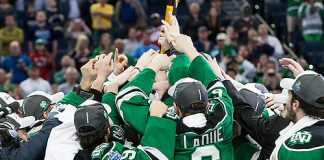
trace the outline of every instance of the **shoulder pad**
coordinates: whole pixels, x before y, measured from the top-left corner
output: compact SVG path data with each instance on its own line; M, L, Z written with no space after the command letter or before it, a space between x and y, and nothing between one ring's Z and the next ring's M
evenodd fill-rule
M289 148L294 149L314 149L320 147L324 147L324 121L320 121L318 122L312 126L307 127L295 133L295 134L285 141L285 145Z
M116 160L121 158L121 155L123 147L120 143L116 142L112 142L108 143L103 143L95 148L91 155L92 159L93 160Z

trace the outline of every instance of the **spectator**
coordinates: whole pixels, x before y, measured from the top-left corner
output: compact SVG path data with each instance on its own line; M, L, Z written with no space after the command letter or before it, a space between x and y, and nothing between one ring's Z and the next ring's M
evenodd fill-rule
M241 14L239 18L234 20L231 22L231 26L233 26L235 30L239 32L240 41L242 42L246 42L248 39L248 31L257 27L257 22L256 18L252 15L252 10L250 6L248 5L246 5L241 8Z
M48 8L48 1L50 0L34 0L34 4L35 8L37 11L44 10Z
M200 28L199 26L198 33L198 39L194 44L194 45L198 52L200 52L209 53L213 48L214 44L208 39L210 32L207 28L208 27L202 26Z
M59 38L63 37L64 28L63 28L65 24L65 18L63 14L59 9L58 7L57 0L48 0L48 7L46 11L46 14L48 18L48 20L47 22L52 29L57 38Z
M24 97L25 97L32 93L32 92L39 91L43 91L49 94L51 94L52 93L51 86L48 81L45 80L40 77L40 72L38 68L34 67L32 67L28 72L29 78L20 83L20 87L23 91Z
M267 68L267 64L269 61L269 56L266 54L261 54L256 64L257 68L257 72L258 74L257 78L261 77L265 74L263 73L266 73L267 69L266 66ZM263 81L259 82L262 83L262 82Z
M8 0L0 0L0 16L1 14L0 19L0 28L4 26L5 22L5 18L6 16L11 14L12 15L16 14L15 13L15 10L13 6L11 6L8 2Z
M103 33L101 36L100 43L98 47L94 50L90 57L91 58L93 58L97 56L98 55L102 54L103 51L107 51L109 52L113 50L112 45L112 41L111 37L109 33Z
M12 42L11 42L9 47L10 53L11 55L5 58L4 62L3 63L3 67L6 71L7 72L11 72L12 70L13 77L12 82L15 84L19 84L23 81L28 78L28 73L27 75L28 69L31 65L31 63L29 59L26 55L22 54L19 42L15 41L14 41Z
M74 68L75 67L75 63L74 58L73 60L70 56L66 55L62 57L61 61L61 65L62 69L58 71L55 72L53 76L53 79L54 83L59 84L61 84L65 82L64 75L67 68L72 67Z
M25 0L17 0L15 5L16 9L16 11L22 12L26 11L25 10L26 3Z
M258 82L263 84L270 92L275 93L281 93L280 85L281 77L281 76L277 68L276 64L274 60L269 60L266 65L266 69L263 75L263 77L260 77L258 80Z
M128 55L132 55L130 54L133 53L135 49L139 46L140 42L138 40L136 36L137 36L137 32L136 28L132 27L131 29L130 27L128 34L128 38L124 40L125 47L124 52L124 54Z
M66 82L58 86L58 91L61 92L62 92L67 95L67 94L71 92L74 86L75 87L77 85L78 77L79 79L79 74L76 68L72 67L68 67L65 71L64 76L64 78Z
M287 33L288 31L287 39L288 43L292 42L292 33L298 30L299 26L298 11L298 9L300 5L302 2L302 0L288 0L287 3Z
M315 2L315 0L307 0L301 4L298 10L298 14L301 19L302 19L302 24L303 36L306 42L320 42L323 34L323 25L324 11L323 4L320 2Z
M125 40L121 39L122 38L117 38L117 40L116 38L114 42L114 46L117 50L118 48L119 53L125 54L126 58L127 56L128 61L128 65L130 65L134 66L136 64L135 61L134 57L130 56L132 55L126 54L125 53L125 49L124 51L125 47Z
M92 30L92 21L91 10L91 6L97 2L95 1L83 0L82 2L81 0L80 9L82 12L81 11L81 16L80 18L84 20L87 26L89 26Z
M38 39L42 39L46 41L46 48L55 56L57 52L58 43L57 42L56 36L51 27L47 24L47 20L46 13L43 11L38 11L36 15L36 19L37 23L35 27L30 28L28 38L29 44L28 42L29 49L29 53L33 53L34 49L33 46L33 42L37 40Z
M253 29L252 29L248 31L248 43L259 43L260 39L257 31Z
M130 27L136 26L137 27L146 27L146 15L142 5L141 4L139 0L119 0L116 4L116 9L115 11L117 24L119 25L119 28L124 29L122 30L128 31Z
M60 4L59 6L63 13L66 18L66 19L71 20L77 19L81 18L81 7L83 1L77 0L60 0ZM83 10L82 10L83 13L85 11ZM89 9L89 6L88 7Z
M37 25L37 22L35 16L36 18L36 11L35 7L33 3L28 3L27 6L27 11L24 16L24 23L23 28L25 31L29 31L29 30ZM27 35L29 34L26 34L26 38L27 40Z
M232 16L227 14L222 8L222 1L220 0L211 0L210 3L210 8L215 8L217 12L217 15L222 19L224 26L228 26L233 18Z
M219 33L216 38L216 44L213 49L209 52L209 55L214 58L214 56L217 60L217 61L224 63L222 64L226 64L228 61L224 60L226 61L223 62L223 58L231 56L235 56L236 54L233 48L229 45L225 44L226 43L227 35L224 33Z
M260 36L260 40L261 44L267 44L274 48L274 56L277 58L281 58L283 56L284 52L284 51L280 42L277 37L273 36L268 34L268 30L266 25L264 24L260 24L258 28L258 31Z
M208 28L211 32L210 36L209 36L211 41L215 41L215 38L219 32L225 32L225 28L222 21L221 16L219 16L217 9L215 7L211 7L208 14L207 25Z
M224 33L219 33L216 38L216 44L214 48L209 53L210 56L214 58L215 56L216 58L219 62L221 62L222 56L222 50L224 49L225 43L226 38L227 40L227 35Z
M51 85L51 89L53 94L58 93L59 92L58 87L58 85L54 83L52 84Z
M76 45L74 49L69 55L74 59L75 59L76 63L76 68L80 69L86 62L88 62L90 54L89 44L89 40L86 35L80 35L77 40L77 41Z
M23 99L24 97L23 91L20 87L19 85L15 85L12 92L10 94L14 99L19 100Z
M147 32L145 32L142 37L142 41L140 45L136 48L132 54L132 56L136 59L138 59L142 54L146 52L150 49L158 50L159 48L152 44L151 43L150 38L150 34Z
M227 37L225 42L227 45L231 45L233 47L237 48L240 43L241 45L239 34L232 26L228 26L226 29L226 33ZM244 45L247 42L243 42Z
M237 71L236 70L231 68L227 68L226 70L226 74L232 78L232 79L236 79Z
M235 58L235 59L239 66L239 71L241 75L247 79L248 79L249 82L252 82L256 74L256 69L254 65L245 58L248 56L248 52L246 46L242 45L243 46L240 46L238 50L238 54Z
M189 8L191 4L194 3L199 3L197 4L202 5L204 1L205 0L186 0L186 4L187 4Z
M91 15L92 21L93 37L93 44L96 48L98 45L99 39L102 33L110 31L111 27L112 29L112 24L111 20L114 12L114 8L112 5L108 4L107 5L107 0L99 0L98 3L92 4L91 7Z
M15 86L11 83L12 77L12 73L10 72L7 74L4 69L0 68L0 92L4 92L8 93L12 91L13 91L14 87Z
M54 71L55 67L53 56L53 55L48 52L45 45L46 45L46 42L42 39L37 39L35 42L35 52L30 55L30 59L33 65L34 66L38 68L40 73L40 77L44 79L45 80L49 80L49 75Z
M266 54L264 53L260 55L257 65L257 73L258 71L257 82L260 83L261 83L267 87L267 89L271 91L278 90L279 84L281 79L281 75L279 74L277 65L274 58L268 58L270 57Z
M234 80L244 84L247 83L248 83L248 79L241 74L240 73L239 68L240 70L239 66L238 62L237 62L234 60L230 60L230 61L226 63L226 71Z
M221 15L222 10L221 9L221 1L219 0L211 0L210 2L210 6L211 8L215 8L217 11L218 15Z
M198 37L197 32L199 27L202 26L207 26L207 23L205 19L200 13L200 6L199 4L194 2L195 3L191 3L190 8L190 15L186 20L184 24L183 29L184 34L185 34L191 37L193 41L196 41Z
M22 27L24 26L24 20L26 16L26 7L28 2L25 2L25 0L17 0L14 2L16 3L11 5L15 6L15 7L16 14L17 26Z
M115 49L118 49L119 53L124 53L125 43L124 45L124 40L120 38L116 38L118 39L115 39L114 44Z
M260 39L256 30L251 29L248 33L248 50L250 54L249 55L247 58L248 58L248 60L255 64L256 64L261 54L267 54L267 56L272 56L274 52L274 48L271 46L265 43L266 44L261 44L260 41Z
M67 29L65 35L66 38L68 43L68 48L71 49L75 46L77 38L80 36L78 35L84 34L88 36L92 35L91 34L91 30L90 29L85 23L82 19L74 19L70 21Z
M15 20L13 15L7 15L6 18L5 23L5 27L0 29L0 43L1 49L0 54L1 56L5 56L9 54L9 44L13 41L17 41L21 44L23 44L24 40L24 34L23 30L17 27L16 24Z
M154 13L150 16L151 20L151 26L149 30L148 31L150 34L151 43L159 47L158 40L160 35L161 27L161 18L160 14L156 13Z

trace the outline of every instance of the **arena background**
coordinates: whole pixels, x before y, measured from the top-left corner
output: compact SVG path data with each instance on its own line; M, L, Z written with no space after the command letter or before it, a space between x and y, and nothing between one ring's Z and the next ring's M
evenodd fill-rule
M142 53L150 48L159 49L157 42L160 30L160 19L164 19L166 2L162 0L109 0L107 6L103 9L96 8L97 2L90 0L0 0L0 53L1 57L0 64L0 91L7 92L16 99L21 99L30 93L32 86L49 93L54 93L60 91L67 93L80 81L80 67L90 59L105 51L113 51L117 48L128 56L130 65L135 64L136 60ZM294 76L287 70L278 66L278 57L291 57L298 61L305 69L314 70L323 74L324 70L323 25L323 2L311 0L263 0L183 0L178 4L177 17L182 28L183 33L191 36L199 52L204 52L216 57L218 61L230 76L243 83L252 82L259 82L265 85L270 91L275 93L280 92L279 82L282 78ZM307 35L309 29L307 25L307 18L309 14L314 15L318 18L313 25L318 25L313 35ZM306 3L312 6L311 13L306 13L302 6ZM104 18L102 24L94 23L97 19ZM33 79L38 81L29 81Z

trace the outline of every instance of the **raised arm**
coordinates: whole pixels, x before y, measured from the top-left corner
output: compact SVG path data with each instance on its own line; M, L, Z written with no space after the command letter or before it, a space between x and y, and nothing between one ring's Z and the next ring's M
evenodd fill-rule
M70 93L63 98L60 102L62 104L71 104L71 105L76 107L83 103L85 100L91 97L91 95L92 94L88 93L94 80L96 79L97 75L97 69L92 67L94 66L93 65L95 60L94 59L90 59L86 64L81 67L81 72L82 78L79 87L75 88L75 90L70 92Z
M269 120L265 120L262 116L256 113L254 108L247 103L246 103L244 99L229 80L226 80L222 82L227 89L228 93L231 98L233 102L234 110L234 119L238 121L241 126L262 148L265 154L266 153L265 157L270 157L270 155L275 146L275 141L279 136L279 132L286 127L289 123L289 121L283 118L278 115L270 116Z
M162 55L156 54L156 55L149 53L143 55L146 60L140 59L138 63L143 64L138 66L137 68L142 71L135 76L117 95L115 100L117 107L120 112L120 114L125 122L136 130L141 134L143 134L149 115L149 106L150 102L148 95L152 92L152 88L156 74L159 70L167 70L171 60L167 55ZM147 64L146 61L151 61ZM142 70L141 68L145 68Z
M120 74L110 81L105 83L104 86L104 91L105 93L102 98L102 103L108 104L110 106L111 110L111 111L108 116L112 121L114 125L120 125L124 124L119 114L115 101L118 90L121 86L125 84L128 79L135 74L137 70L133 69L135 68L131 66L122 73Z
M148 119L147 125L144 132L144 135L141 141L141 145L136 148L129 149L124 147L120 144L115 142L107 143L102 144L95 149L92 154L92 160L100 160L106 155L110 155L110 153L114 153L119 152L121 159L131 159L135 160L150 159L168 159L172 160L174 155L175 146L175 142L176 126L175 122L168 119L160 118L165 114L167 110L167 106L160 101L153 101L150 106L150 115ZM114 145L116 147L110 147ZM115 149L119 147L119 150Z

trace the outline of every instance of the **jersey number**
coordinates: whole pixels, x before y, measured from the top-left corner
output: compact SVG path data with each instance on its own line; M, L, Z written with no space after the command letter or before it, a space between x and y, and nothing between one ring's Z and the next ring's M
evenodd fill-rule
M130 160L134 159L136 155L136 152L133 150L127 150L123 152L121 159L126 159L126 158Z
M219 151L215 146L211 145L207 146L205 146L197 147L195 151L192 154L192 160L203 160L205 159L218 160L220 159L220 155Z
M214 94L219 98L221 98L223 93L223 90L221 89L216 89L212 91L212 94Z

